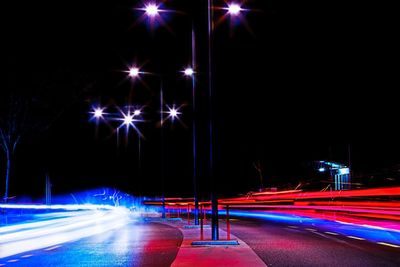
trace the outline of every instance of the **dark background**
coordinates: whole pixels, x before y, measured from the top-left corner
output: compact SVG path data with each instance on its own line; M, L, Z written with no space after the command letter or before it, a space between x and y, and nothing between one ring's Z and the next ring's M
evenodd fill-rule
M2 41L6 76L3 81L2 104L6 103L10 94L39 99L45 105L34 119L51 126L31 131L23 137L14 159L10 183L10 195L43 196L46 172L51 178L54 193L62 193L102 186L114 187L138 195L160 195L163 190L170 196L192 196L191 122L191 83L180 76L179 70L190 63L191 49L190 31L193 21L197 39L197 84L199 136L199 179L201 195L208 197L209 181L207 170L207 76L206 1L166 1L163 8L180 11L163 15L166 25L152 29L140 20L142 12L133 9L141 6L140 1L62 1L12 1L2 4L2 12L5 18ZM307 164L315 160L334 160L347 164L349 144L354 175L364 176L399 163L399 113L397 91L399 87L395 74L398 57L394 7L382 3L323 1L247 1L245 6L254 10L245 14L248 29L242 25L231 26L229 19L219 24L215 31L213 51L215 143L215 177L220 195L233 195L257 189L261 186L252 162L260 161L264 176L264 186L292 187L308 178ZM146 121L138 126L144 134L140 166L138 160L138 136L132 131L127 141L121 136L118 147L116 134L106 125L89 122L91 106L97 102L112 109L115 105L146 104ZM164 132L164 158L161 149L161 129L157 126L160 79L154 75L143 75L140 81L128 81L124 72L132 62L137 62L144 70L162 75L166 103L184 104L182 120L184 125L167 123ZM1 156L0 174L4 177L5 159ZM216 9L215 17L220 18L224 12ZM215 6L223 6L225 2L215 0ZM162 158L164 163L164 180L162 176Z

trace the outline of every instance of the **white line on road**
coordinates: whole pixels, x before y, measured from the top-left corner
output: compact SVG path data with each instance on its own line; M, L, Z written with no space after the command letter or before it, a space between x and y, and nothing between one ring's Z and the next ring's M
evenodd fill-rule
M46 251L50 251L58 248L62 246L60 245L56 245L58 246L55 246L44 249Z
M315 229L309 228L305 228L305 230L312 231L318 231Z
M348 236L346 237L358 240L364 240L366 239L354 236Z
M339 235L339 234L332 232L327 231L325 232L324 233L332 235L337 235L335 236Z
M393 244L389 243L381 242L377 242L377 244L388 246L396 248L400 248L400 246L398 245Z

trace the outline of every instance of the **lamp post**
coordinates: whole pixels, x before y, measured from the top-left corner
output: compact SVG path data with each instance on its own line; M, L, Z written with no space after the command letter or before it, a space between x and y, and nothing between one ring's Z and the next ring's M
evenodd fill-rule
M139 75L144 73L135 65L132 65L127 72L129 77L133 80L140 78ZM138 175L141 176L141 141L142 137L140 134L138 137ZM140 108L135 108L132 114L135 118L141 117L142 113L142 109Z
M207 0L207 50L207 62L208 108L208 131L209 144L208 167L209 174L211 185L212 229L212 240L219 240L218 225L218 199L216 193L216 183L214 175L214 160L213 156L214 152L214 138L213 97L213 64L212 60L213 52L213 33L214 29L213 10L214 12L213 0ZM195 219L197 225L198 223L198 206L196 172L196 126L193 119L193 179L195 208ZM145 16L149 19L150 26L154 26L155 22L161 22L160 13L166 11L159 8L159 5L153 2L145 5L141 10L145 12ZM192 27L192 66L184 71L184 74L192 78L192 89L193 111L195 115L195 95L194 70L194 32ZM241 12L244 10L239 3L229 3L225 9L231 18L237 17L241 18Z
M199 205L197 185L197 150L196 127L196 108L195 75L194 69L196 64L195 49L195 34L192 26L191 42L192 46L192 55L191 66L186 68L183 72L185 76L191 79L192 93L192 147L193 161L192 165L193 169L192 171L193 183L194 205L194 221L195 225L199 225Z
M160 93L160 100L159 98L160 106L160 128L161 134L160 132L161 138L161 163L162 197L162 218L166 218L165 207L165 181L164 172L165 168L164 163L164 135L163 130L164 114L163 110L164 106L163 93L163 81L162 76L157 74L144 72L134 65L127 71L129 77L133 79L137 78L142 74L151 74L159 79ZM157 5L153 4L148 4L141 10L144 10L146 15L153 21L158 15L159 10ZM135 110L133 114L137 116L141 115L141 109ZM138 148L139 150L139 163L140 161L140 140L139 138Z
M218 211L218 199L215 190L216 185L215 181L214 172L213 146L214 142L213 123L214 125L213 116L213 70L212 66L213 32L214 28L213 21L213 0L207 0L207 8L208 12L207 17L208 26L207 24L208 42L207 41L208 49L208 72L207 70L208 78L208 83L209 117L209 164L208 166L209 170L209 174L211 182L211 230L212 240L219 240Z
M165 185L164 170L165 172L164 165L164 140L163 129L163 125L165 121L170 120L172 124L175 120L180 120L179 115L183 114L180 111L180 107L176 108L175 104L171 107L167 105L166 106L168 110L164 111L163 95L163 91L161 89L160 98L160 111L161 127L161 151L162 149L161 156L162 162L161 171L163 188L162 197L162 218L165 218ZM164 114L168 114L167 115L164 119Z
M213 109L214 105L213 94L214 94L213 87L213 64L212 60L213 56L214 28L214 7L213 0L207 0L207 18L208 26L207 24L208 42L207 41L208 49L208 87L209 109L209 172L211 183L211 222L212 240L219 240L218 219L218 200L216 192L216 184L214 172L214 120L213 116L214 111ZM223 8L231 18L232 20L237 17L241 18L241 13L244 9L237 3L232 2L232 3L227 4L227 8Z
M163 110L164 103L163 102L163 84L161 79L160 84L160 121L161 141L161 170L162 190L162 218L165 218L165 183L164 170L165 172L164 163L164 142L163 123L164 120L163 115L164 115Z

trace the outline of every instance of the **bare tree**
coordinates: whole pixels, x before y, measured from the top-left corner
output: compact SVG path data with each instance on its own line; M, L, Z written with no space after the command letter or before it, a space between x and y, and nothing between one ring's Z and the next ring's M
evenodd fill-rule
M1 147L5 155L6 161L5 187L4 200L6 203L9 197L8 193L12 159L15 153L17 147L26 127L27 115L28 117L29 104L26 99L20 98L21 97L10 96L8 103L5 104L8 106L6 110L7 111L3 110L3 115L0 119L0 139Z
M259 175L260 183L260 190L263 190L264 186L263 181L263 177L261 165L260 160L255 161L257 162L253 162L253 167L255 168Z
M78 101L82 101L84 96L93 88L94 83L87 80L93 80L92 77L79 77L73 73L64 71L60 72L45 72L36 74L34 79L26 81L25 84L21 84L14 80L9 83L9 92L0 97L0 148L4 153L6 161L5 184L4 200L6 203L9 198L9 184L13 158L21 139L27 136L32 136L33 133L42 134L46 131L69 109Z

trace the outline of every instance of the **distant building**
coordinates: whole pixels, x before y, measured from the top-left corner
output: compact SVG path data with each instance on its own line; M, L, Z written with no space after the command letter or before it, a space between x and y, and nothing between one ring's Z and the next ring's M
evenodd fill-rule
M316 161L315 164L318 171L322 173L328 173L331 181L331 188L335 190L346 190L351 189L351 181L350 168L346 165L334 162L324 161Z

